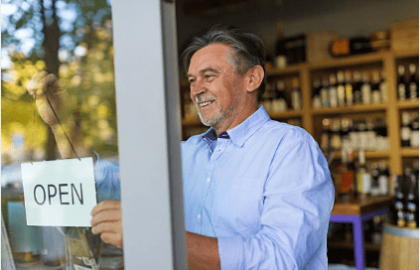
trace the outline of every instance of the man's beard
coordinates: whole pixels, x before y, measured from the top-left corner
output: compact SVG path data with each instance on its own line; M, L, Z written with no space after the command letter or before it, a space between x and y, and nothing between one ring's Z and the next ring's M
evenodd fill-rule
M225 112L221 110L220 110L213 115L213 116L206 120L204 119L203 118L200 112L198 110L198 115L200 119L203 124L203 125L207 126L212 127L219 123L219 122L227 116L227 112Z

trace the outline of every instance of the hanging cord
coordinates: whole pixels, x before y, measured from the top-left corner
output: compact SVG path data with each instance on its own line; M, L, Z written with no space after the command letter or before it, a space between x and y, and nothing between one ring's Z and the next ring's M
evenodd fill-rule
M81 160L76 151L67 134L59 118L50 101L46 93L45 92L45 96L49 105L55 116L63 132L73 151L76 157L81 161ZM32 145L31 162L33 165L33 159L34 147L33 149L34 141L34 132L36 120L36 90L34 98L35 99L34 112L33 130L32 135Z
M81 161L81 160L76 151L67 134L60 120L51 103L47 95L47 93L45 96L49 105L53 112L61 128L62 129L64 134L72 149L76 157Z
M35 90L34 100L35 100L34 104L33 121L33 129L32 134L31 151L31 164L33 165L34 148L34 135L36 120L36 92Z

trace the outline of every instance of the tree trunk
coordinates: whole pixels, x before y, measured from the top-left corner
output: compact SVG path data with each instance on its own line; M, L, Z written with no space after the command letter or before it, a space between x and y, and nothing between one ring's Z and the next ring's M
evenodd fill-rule
M44 0L40 0L41 10L41 18L44 26L42 31L44 35L44 40L43 44L44 50L44 58L46 65L46 69L47 73L51 73L58 77L60 77L58 73L60 64L58 57L59 43L59 39L61 34L59 29L57 13L56 8L56 0L52 0L52 6L51 8L52 14L51 18L46 18ZM54 136L51 129L48 129L48 134L46 146L47 150L47 160L52 160L56 159L56 144Z

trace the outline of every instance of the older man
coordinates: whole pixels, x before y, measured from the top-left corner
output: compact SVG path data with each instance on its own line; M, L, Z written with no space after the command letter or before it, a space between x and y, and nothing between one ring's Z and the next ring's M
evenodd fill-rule
M325 158L313 138L301 128L271 120L263 107L259 105L266 86L265 55L262 41L257 37L232 28L214 27L203 35L193 38L181 57L190 84L192 100L204 125L210 126L209 130L203 134L192 137L182 143L182 156L186 234L189 269L327 269L327 250L326 241L330 212L333 206L334 190ZM104 241L122 247L121 205L116 201L103 201L92 210L92 233L100 233ZM58 143L63 147L64 142L58 137Z

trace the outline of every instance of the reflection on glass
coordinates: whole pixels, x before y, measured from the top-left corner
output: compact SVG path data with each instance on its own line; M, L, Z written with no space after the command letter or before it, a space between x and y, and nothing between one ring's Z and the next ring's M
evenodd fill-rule
M58 79L59 84L67 93L66 99L58 111L63 127L80 157L91 156L95 157L95 177L98 202L108 199L120 200L120 193L118 167L109 164L118 164L118 156L113 59L113 48L111 10L110 1L104 0L67 1L21 0L4 0L2 4L2 47L1 64L2 68L1 109L2 124L1 131L1 157L2 215L13 257L17 269L76 269L74 265L83 265L90 269L118 269L123 267L122 250L102 242L98 236L93 236L89 228L43 227L27 226L20 164L24 162L60 159L60 155L52 132L37 113L34 114L34 100L27 90L33 77L42 72L55 75Z

